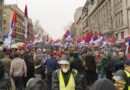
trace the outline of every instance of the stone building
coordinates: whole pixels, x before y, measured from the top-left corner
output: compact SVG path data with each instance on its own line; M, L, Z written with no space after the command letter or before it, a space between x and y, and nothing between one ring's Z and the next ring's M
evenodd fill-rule
M95 5L94 1L88 0L87 0L82 10L82 20L83 28L83 32L85 32L90 29L87 28L89 28L88 25L88 21L87 20L88 14L90 11L91 10L92 10L94 3Z
M70 27L70 33L73 39L74 36L75 38L76 32L76 27L75 23L72 23Z
M4 5L3 21L3 32L2 30L3 35L6 35L9 30L10 30L10 26L14 11L16 12L17 22L16 21L16 26L14 28L15 33L16 33L14 38L13 38L15 42L20 42L25 40L25 35L24 37L25 33L24 20L24 14L22 10L15 4L10 4L12 5ZM33 29L32 20L31 19L27 20L29 21L29 30L32 29Z
M83 31L82 18L82 11L83 7L79 7L78 9L77 7L74 17L74 22L76 27L74 28L76 28L76 32L77 38L80 37Z
M89 7L88 0L86 3L84 7L83 12L86 10L87 11L87 15L85 16L85 20L82 21L84 21L83 24L83 29L86 30L92 30L94 32L100 32L100 31L104 33L104 35L107 35L113 37L111 36L118 38L116 39L121 40L126 36L130 34L129 28L130 24L129 25L130 17L130 1L128 0L91 0L94 1L93 6L91 8L87 8ZM84 13L83 14L84 16Z

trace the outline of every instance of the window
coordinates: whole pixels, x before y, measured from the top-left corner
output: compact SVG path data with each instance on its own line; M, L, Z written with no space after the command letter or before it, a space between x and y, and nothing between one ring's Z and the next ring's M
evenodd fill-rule
M118 33L116 33L116 37L118 40Z
M123 27L124 22L123 24L123 11L121 11L121 24Z
M94 0L91 0L91 4L94 4Z
M118 12L118 22L119 26L117 27L121 27L121 14L122 13Z
M116 22L118 22L117 15L116 13L115 18L116 18L115 21L116 29L118 27L118 23Z
M121 39L124 39L124 32L121 32Z
M121 11L115 14L116 26L116 28L118 28L122 27L124 23L123 22L123 11L121 9Z

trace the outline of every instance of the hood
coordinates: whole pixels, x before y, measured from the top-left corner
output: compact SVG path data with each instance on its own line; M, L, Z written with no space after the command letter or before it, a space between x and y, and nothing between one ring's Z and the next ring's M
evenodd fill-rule
M98 80L95 82L90 90L116 90L116 88L112 82L110 80L106 79L101 79L99 80Z
M45 84L41 79L35 78L31 78L27 83L26 90L31 90L37 83L41 83L43 87L43 90L45 90L44 87L45 89Z

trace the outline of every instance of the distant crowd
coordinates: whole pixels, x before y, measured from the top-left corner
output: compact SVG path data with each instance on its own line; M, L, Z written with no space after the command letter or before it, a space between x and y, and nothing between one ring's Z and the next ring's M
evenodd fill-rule
M0 49L0 90L130 90L130 47L127 48L128 50L126 54L126 47L120 47L110 46L102 48L94 47L95 48L81 47L73 47L69 46L66 48L62 47L58 47L46 48L45 47L39 48L26 48L20 49L14 48L12 49L4 47L5 48Z

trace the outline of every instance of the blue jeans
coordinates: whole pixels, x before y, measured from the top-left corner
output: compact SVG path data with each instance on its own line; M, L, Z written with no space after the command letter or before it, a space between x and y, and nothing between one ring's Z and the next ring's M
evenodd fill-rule
M14 82L16 87L16 90L23 90L23 76L15 76L17 77L13 77Z

